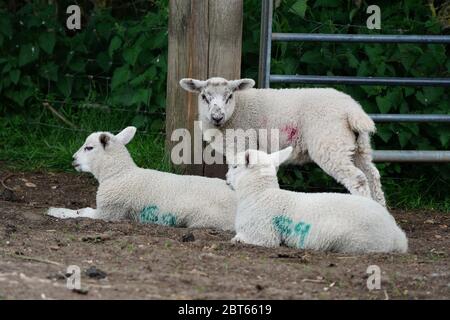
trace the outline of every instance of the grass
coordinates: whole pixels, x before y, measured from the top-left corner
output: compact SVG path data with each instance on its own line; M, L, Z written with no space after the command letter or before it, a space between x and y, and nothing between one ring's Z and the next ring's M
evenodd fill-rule
M52 115L44 112L37 117L29 118L23 115L8 116L0 117L0 159L9 169L25 171L45 170L54 171L73 171L71 164L72 156L81 146L90 133L96 131L104 131L117 132L132 123L132 116L125 117L120 114L110 114L106 115L100 111L90 110L78 115L77 128L73 129L53 119ZM157 133L148 133L148 128L140 129L132 141L127 147L137 165L164 171L171 171L171 166L164 152L164 135Z
M63 171L74 172L71 163L72 156L84 142L89 133L102 130L116 132L133 123L133 115L126 115L95 110L86 110L72 114L64 114L72 122L77 124L77 130L73 129L64 124L50 113L42 110L33 114L18 114L11 116L0 116L0 164L11 170L22 171ZM415 209L436 210L450 213L450 183L448 173L445 169L446 164L439 165L438 169L423 164L415 166L402 165L402 174L393 175L385 165L378 165L381 169L383 186L388 202L391 207L402 209ZM138 166L164 171L174 171L164 151L164 135L156 133L147 133L156 131L149 125L140 129L133 140L127 147ZM282 187L299 191L314 192L322 191L337 192L345 192L344 188L338 184L314 165L308 165L296 170L281 170L280 175ZM418 166L423 174L411 178L411 172ZM432 173L442 169L441 173Z

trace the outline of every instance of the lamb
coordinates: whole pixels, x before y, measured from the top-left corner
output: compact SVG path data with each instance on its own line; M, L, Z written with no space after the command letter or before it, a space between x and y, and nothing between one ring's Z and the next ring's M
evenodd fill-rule
M370 135L376 131L374 123L357 102L348 95L331 88L275 89L252 89L255 83L252 79L244 79L229 81L222 78L211 78L204 81L187 78L180 81L181 87L190 92L198 93L198 110L203 132L216 128L225 138L225 152L221 144L215 143L216 137L204 135L204 140L212 141L211 146L217 151L225 155L228 163L232 163L235 155L250 148L273 152L289 146L294 147L294 155L289 162L300 165L312 161L349 190L351 194L372 198L382 205L386 206L384 195L381 185L379 172L372 162L372 150L370 144ZM247 134L248 144L243 148L235 150L235 136L242 138L249 129L258 130L263 129L278 130L279 138L275 138L276 143L267 143L274 138L269 131L266 139L258 139L257 135ZM243 129L230 137L227 133L228 129Z
M334 193L318 193L314 194L298 193L280 189L277 181L276 172L279 165L288 160L292 153L293 148L289 147L271 154L256 150L248 150L244 153L240 153L238 159L245 159L238 165L230 165L227 175L227 183L236 191L238 202L235 227L236 235L231 241L269 247L274 247L284 244L291 247L316 250L353 253L394 252L406 253L407 249L407 239L404 233L397 225L394 219L386 209L376 202L365 197L355 195Z
M186 227L205 227L233 231L236 206L236 199L235 194L226 184L225 180L195 176L184 176L147 169L137 167L125 146L132 140L136 131L136 127L127 127L116 135L106 132L95 132L88 136L84 144L74 155L73 165L77 171L88 172L92 173L99 182L96 200L98 209L87 208L76 210L61 208L50 208L46 214L59 218L72 218L83 217L115 221L128 219L145 223L153 223L171 226Z

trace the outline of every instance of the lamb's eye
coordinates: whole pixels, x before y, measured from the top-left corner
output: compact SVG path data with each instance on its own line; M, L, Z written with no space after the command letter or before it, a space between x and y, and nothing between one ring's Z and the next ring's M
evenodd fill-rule
M204 101L208 103L209 103L209 102L205 94L202 94L201 96Z
M226 102L227 103L233 98L233 94L230 94L227 99Z
M91 146L87 146L83 149L86 151L89 151L93 149L93 147Z
M232 168L235 169L237 168L237 165L233 165Z

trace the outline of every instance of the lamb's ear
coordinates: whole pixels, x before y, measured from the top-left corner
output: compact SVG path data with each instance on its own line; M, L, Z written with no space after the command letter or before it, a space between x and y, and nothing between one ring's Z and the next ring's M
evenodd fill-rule
M254 87L255 83L256 82L252 79L250 79L244 78L246 79L234 80L228 82L228 83L230 87L233 91L245 90Z
M129 126L121 131L121 132L115 135L115 136L121 143L125 145L129 143L133 138L135 134L137 129L133 126Z
M110 140L110 136L107 134L103 133L99 136L99 140L103 147L105 149L107 145L108 145Z
M270 154L270 157L275 166L278 167L283 163L289 159L292 153L293 149L294 148L290 146L277 152Z
M201 92L201 91L205 86L206 88L207 82L205 81L203 81L190 78L185 78L179 81L180 85L180 86L187 91L197 93Z

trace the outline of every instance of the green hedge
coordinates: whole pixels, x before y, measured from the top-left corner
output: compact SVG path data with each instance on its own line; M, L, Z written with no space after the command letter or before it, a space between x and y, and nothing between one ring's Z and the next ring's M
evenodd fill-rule
M112 9L99 5L95 9L88 0L83 7L83 26L81 31L73 32L65 29L65 8L71 1L59 1L59 8L38 1L20 5L15 13L0 3L0 116L38 117L40 122L47 121L47 114L43 115L43 101L49 101L51 106L71 122L79 124L82 107L111 106L111 110L131 110L119 116L122 122L116 122L117 115L111 116L110 126L118 130L123 123L132 124L147 132L161 131L164 127L167 57L167 32L168 12L167 1L114 2ZM273 45L272 73L287 74L399 77L450 77L450 62L448 48L443 45L387 44L282 43ZM345 0L277 0L274 21L274 30L280 32L416 34L443 34L449 31L448 19L443 18L447 9L427 0L377 1L381 9L381 31L370 31L365 27L367 16L366 9L370 2ZM368 113L450 113L449 91L438 87L341 86L335 86L358 100ZM450 149L450 128L443 124L380 124L373 143L377 149ZM416 181L419 195L425 180L437 198L447 198L450 171L448 165L416 165L378 164L383 176L392 178L384 183L395 187L399 181ZM260 0L244 0L243 60L242 76L257 78L260 22ZM296 189L313 188L339 188L336 184L319 170L307 167L286 169L281 175L283 185Z

